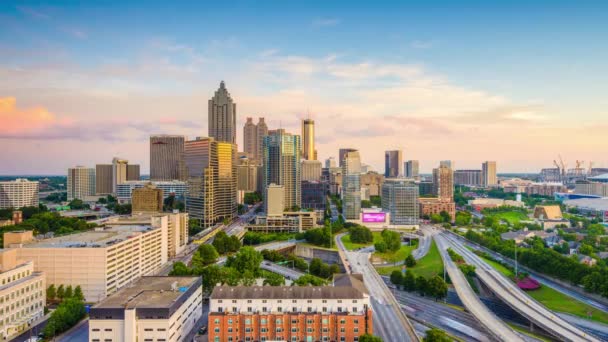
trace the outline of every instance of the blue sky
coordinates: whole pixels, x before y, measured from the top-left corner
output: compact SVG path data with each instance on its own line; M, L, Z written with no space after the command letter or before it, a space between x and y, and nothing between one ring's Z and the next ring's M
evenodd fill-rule
M319 130L319 156L336 156L338 147L360 147L363 159L381 171L383 149L404 148L406 158L420 159L424 170L429 170L441 159L455 159L457 167L477 167L484 160L497 159L500 171L536 171L561 153L567 159L593 160L598 165L606 165L604 132L608 124L607 114L608 4L598 1L432 1L356 2L294 1L236 2L96 1L94 5L71 1L3 1L0 8L0 98L11 99L0 112L7 125L0 132L0 139L10 148L0 151L0 156L16 162L0 166L0 173L33 172L63 173L69 165L102 163L116 154L148 167L146 137L151 133L182 133L189 136L206 135L206 101L223 78L238 105L239 125L249 116L265 116L271 125L280 125L297 132L298 119L311 111ZM66 152L76 142L83 148ZM85 150L101 151L93 156ZM33 125L21 124L32 119Z

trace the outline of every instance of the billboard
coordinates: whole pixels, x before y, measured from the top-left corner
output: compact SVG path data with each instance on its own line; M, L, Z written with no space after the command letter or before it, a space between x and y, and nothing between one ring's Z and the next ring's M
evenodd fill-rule
M382 223L386 221L386 214L382 212L369 212L367 213L363 213L362 216L362 222L367 223Z

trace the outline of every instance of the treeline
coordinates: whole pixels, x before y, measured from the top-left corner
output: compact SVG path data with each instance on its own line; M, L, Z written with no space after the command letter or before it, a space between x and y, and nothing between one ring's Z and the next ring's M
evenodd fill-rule
M341 272L339 266L335 264L330 265L324 262L319 258L312 258L310 265L303 259L292 254L284 255L274 250L264 250L261 252L264 259L276 263L289 264L293 263L293 267L302 272L306 272L309 271L311 275L326 279L332 278L333 274Z
M588 266L579 262L577 256L571 257L565 256L552 249L542 247L538 248L518 248L517 258L519 263L535 271L548 275L575 285L583 285L586 291L608 297L608 268L604 265ZM480 234L470 230L465 234L466 238L500 254L510 257L514 255L515 247L512 241L502 241L499 235Z
M262 244L274 241L286 241L290 239L295 237L295 234L287 233L263 233L248 231L243 237L243 245L255 245Z
M212 244L220 255L224 255L224 254L237 252L241 248L241 243L237 236L228 236L224 231L220 231L214 236Z
M405 277L401 271L395 270L390 274L390 280L398 289L401 288L406 291L410 292L417 291L422 296L428 296L438 300L447 297L448 286L442 278L438 276L433 276L428 279L422 276L415 277L412 272L406 272Z
M49 295L49 294L61 299L60 303L52 313L43 331L44 337L48 339L53 337L69 329L75 325L86 316L86 310L84 304L84 297L79 285L77 286L73 292L71 286L66 287L63 291L63 285L60 285L55 292L54 285L52 285L47 288L47 300Z
M376 250L381 253L388 252L394 252L398 251L401 247L401 237L399 233L386 229L384 229L381 234L382 240L376 243L374 246Z

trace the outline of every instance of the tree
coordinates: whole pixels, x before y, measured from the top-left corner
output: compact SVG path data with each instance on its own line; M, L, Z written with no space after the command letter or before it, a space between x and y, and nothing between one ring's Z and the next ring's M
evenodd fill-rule
M198 267L201 268L208 265L215 263L219 257L219 255L217 251L213 245L203 244L199 246L199 247L196 253L194 253L192 260L192 267L194 268Z
M441 211L440 214L443 220L443 222L451 222L452 220L451 215L446 211Z
M434 328L428 330L426 333L425 337L423 338L423 342L450 342L453 340L442 330Z
M213 289L216 285L216 284L220 283L222 278L221 273L221 268L217 265L211 265L201 270L201 273L203 289L206 294L210 294Z
M605 234L605 227L601 224L590 224L587 228L587 234L590 235L594 236L603 235Z
M364 244L373 242L373 235L370 229L364 226L358 225L355 226L350 228L350 238L351 242Z
M392 252L394 252L398 251L401 247L401 237L399 233L386 229L384 229L381 234L382 237L387 246L387 249Z
M65 290L64 298L68 299L73 297L73 289L71 285L68 285Z
M241 246L240 240L235 236L229 236L223 231L219 231L215 236L212 244L215 248L217 252L221 255L238 251Z
M378 241L378 242L374 244L375 250L378 252L383 253L387 251L388 249L387 245L385 241Z
M456 213L455 222L456 226L467 226L470 224L472 217L471 213L470 213L466 211L460 211Z
M316 286L322 286L328 284L325 280L310 274L306 274L306 275L301 276L292 283L293 285L300 286L305 286L309 285Z
M182 262L174 262L173 265L171 272L168 274L171 276L182 276L191 275L191 270Z
M405 262L406 267L410 268L415 266L416 265L416 261L414 257L410 254L406 257Z
M256 251L253 247L246 246L241 248L238 253L232 256L227 259L226 266L233 267L240 272L243 273L248 270L256 274L259 272L261 261L262 263L263 258L260 252Z
M69 202L69 204L70 208L74 210L90 209L90 207L89 205L84 203L82 200L76 198Z
M431 222L434 223L442 223L443 221L443 217L441 215L437 214L431 214L430 219Z
M59 287L57 289L57 295L56 295L59 301L63 300L65 297L65 290L63 285L59 285Z
M397 286L398 289L399 287L399 286L403 284L404 278L401 271L397 270L395 270L391 273L390 278L391 283Z
M56 299L57 293L56 289L53 283L47 288L46 293L47 301L52 302Z
M282 276L278 274L270 272L266 272L264 276L264 280L263 285L276 286L280 286L285 285L285 278Z
M364 335L359 336L359 342L382 342L382 340L380 337L368 334L364 334Z
M45 338L49 338L53 337L57 334L67 330L84 318L86 314L84 303L74 298L68 298L64 301L63 301L51 315L43 331Z
M428 280L427 287L427 294L428 294L438 300L447 296L448 287L441 277L435 276Z
M80 301L84 301L85 299L80 285L79 285L74 289L74 293L73 298L74 298Z
M411 271L407 271L403 279L403 284L404 290L408 291L412 291L416 290L416 280L414 275Z
M427 279L422 276L418 276L416 279L416 289L421 296L424 296L428 291L428 284Z

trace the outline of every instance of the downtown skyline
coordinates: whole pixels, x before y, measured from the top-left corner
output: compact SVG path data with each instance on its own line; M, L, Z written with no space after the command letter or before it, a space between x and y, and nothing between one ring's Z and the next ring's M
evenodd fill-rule
M598 44L607 33L601 18L608 12L605 5L576 6L563 2L455 7L448 4L433 6L412 3L376 8L343 4L318 9L313 5L258 6L257 12L245 3L231 10L225 5L202 6L187 3L178 8L161 8L140 13L136 5L118 5L93 8L64 5L40 6L8 2L0 5L0 129L1 159L11 161L0 165L0 174L63 174L71 165L92 165L117 155L141 165L143 174L149 173L148 136L155 134L182 134L191 138L207 135L207 102L223 79L237 106L236 130L239 151L243 150L242 128L247 117L265 116L269 129L281 127L294 134L300 134L300 119L314 118L319 161L338 156L338 148L358 148L362 161L383 173L384 150L403 149L403 160L420 160L420 172L427 173L443 159L455 160L456 168L475 168L484 160L497 160L500 172L539 172L561 154L565 160L594 161L596 167L608 166L605 155L606 85L600 78L606 69L607 48ZM240 23L232 27L221 24L232 14ZM125 35L132 15L136 15L137 27ZM566 16L571 24L567 32L559 27Z

